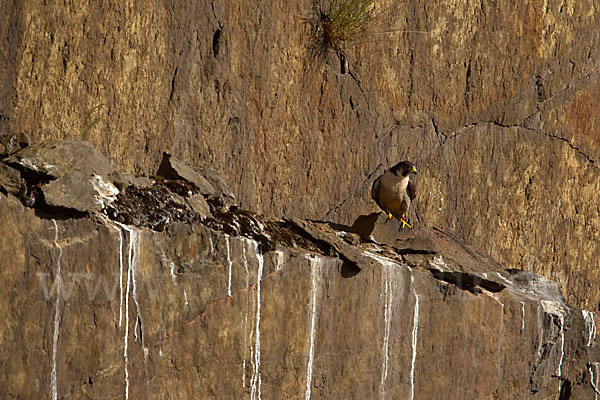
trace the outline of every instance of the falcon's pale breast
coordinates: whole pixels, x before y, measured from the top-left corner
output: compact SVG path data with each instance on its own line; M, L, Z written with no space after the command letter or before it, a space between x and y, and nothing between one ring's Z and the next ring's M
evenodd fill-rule
M400 177L390 172L388 172L381 177L379 192L379 199L382 204L386 208L395 216L400 216L406 213L410 204L410 199L406 190L408 183L408 177Z

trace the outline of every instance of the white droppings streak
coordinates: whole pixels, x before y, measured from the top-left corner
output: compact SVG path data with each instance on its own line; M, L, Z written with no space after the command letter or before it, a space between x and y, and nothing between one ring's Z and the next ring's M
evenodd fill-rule
M243 388L247 387L246 386L246 357L248 346L248 337L247 333L248 321L248 317L249 309L248 302L246 302L246 310L244 322L244 359L242 365L242 380ZM246 253L246 247L247 239L243 238L242 241L242 258L246 273L246 289L249 285L249 274L248 263Z
M276 255L277 255L275 271L280 271L282 267L283 263L284 255L283 251L279 250L276 250Z
M309 352L307 364L307 372L306 383L305 400L310 399L314 357L314 347L315 335L316 319L317 315L316 310L318 285L318 281L323 260L317 256L309 256L311 267L311 297L309 305L311 320L309 342Z
M498 272L495 273L498 277L499 278L509 285L512 285L513 283L507 279L501 274Z
M561 377L561 371L564 355L564 318L560 316L560 320L561 326L560 325L561 345L561 356L560 358L558 367L556 371L556 376Z
M383 290L384 304L384 321L385 325L384 329L383 352L381 372L381 378L380 387L381 399L385 398L385 382L388 375L389 347L389 338L391 329L393 296L393 279L392 272L395 265L391 261L386 263L383 263L385 275L382 281L384 286Z
M588 340L586 344L586 346L590 347L595 340L596 334L596 327L594 319L594 315L593 312L586 310L582 310L582 315L584 319L586 328L586 330L588 333Z
M55 230L54 244L59 250L57 261L56 276L56 285L57 289L56 294L53 339L53 347L52 366L51 377L52 399L57 400L58 399L57 386L57 348L60 325L60 313L59 304L61 284L61 260L63 251L61 246L58 243L58 227L56 221L52 220Z
M128 400L129 396L129 385L128 362L128 346L129 324L129 295L131 289L132 294L137 310L137 315L134 333L134 337L137 342L137 330L138 322L141 326L141 318L139 314L139 305L137 299L137 295L135 275L137 258L138 232L132 227L116 222L114 222L129 233L127 281L125 295L125 323L124 346L123 354L124 358L125 386L125 399ZM142 343L143 348L145 348Z
M255 346L254 349L254 370L251 383L252 384L251 395L251 399L261 399L261 387L260 364L260 314L261 300L260 293L262 274L263 273L264 259L262 253L261 253L257 243L255 241L255 251L258 262L257 285L256 310Z
M102 208L111 203L115 200L117 195L119 194L119 190L109 181L105 181L102 176L94 174L89 181L95 191L94 198L95 202Z
M128 261L127 280L125 298L125 324L124 347L124 361L125 383L125 399L128 400L129 390L128 362L128 346L129 324L129 304L130 278L131 277L130 270L130 263L131 257L129 257ZM131 242L131 236L130 239Z
M228 235L225 236L225 237L227 253L228 273L228 280L227 295L231 297L231 290L232 270L232 263L230 251L230 240Z
M246 365L246 361L244 358L243 362L242 367L243 365L242 372L242 388L245 388L245 373Z
M389 264L394 266L398 266L400 264L395 263L392 259L373 253L369 251L364 251L363 254L377 261L384 266Z
M437 257L431 260L429 260L429 264L433 266L441 269L444 271L451 270L451 269L440 254Z
M389 337L391 330L393 295L393 291L395 282L393 278L393 270L401 265L389 258L378 255L369 251L364 251L365 255L379 262L384 268L386 272L386 276L384 280L384 316L385 326L383 346L383 355L380 388L381 398L385 398L385 383L389 370L388 366L389 356ZM418 327L419 301L414 284L414 279L411 273L411 282L413 286L413 291L415 298L415 308L413 318L412 343L413 351L411 363L411 370L410 374L411 380L411 398L414 398L414 372L416 357L416 350ZM437 261L443 263L441 257Z
M123 278L122 280L123 274L123 239L122 230L117 228L119 235L119 268L120 274L119 272L120 295L119 320L119 326L120 328L122 323L122 319L123 295Z
M600 395L600 391L598 388L598 363L596 362L590 362L592 363L588 363L588 370L590 373L590 382L595 394L594 400L597 400L599 393ZM593 369L596 369L596 376L594 373Z
M175 263L171 261L170 263L169 261L170 276L171 274L172 281L174 285L177 285L176 277L175 272Z
M138 323L141 331L141 327L142 323L141 322L140 309L138 301L136 280L137 258L138 232L133 227L128 227L127 229L130 235L129 246L129 263L128 268L131 274L132 292L133 298L136 305L137 316L134 331L134 338L136 342L139 338L138 337Z
M525 327L525 306L524 302L520 302L522 306L522 321L521 332L523 332Z
M185 289L184 288L183 294L184 292L184 300L185 300L184 304L187 306L189 304L188 301L187 293Z
M543 324L542 320L543 316L542 307L541 309L538 305L537 310L537 317L538 337L539 341L538 339L537 354L541 354L543 343Z
M415 304L413 318L412 341L412 355L410 376L411 386L411 400L414 400L414 384L415 380L414 378L416 355L416 351L419 320L419 300L414 283L414 277L411 273L411 283L413 290L415 298Z

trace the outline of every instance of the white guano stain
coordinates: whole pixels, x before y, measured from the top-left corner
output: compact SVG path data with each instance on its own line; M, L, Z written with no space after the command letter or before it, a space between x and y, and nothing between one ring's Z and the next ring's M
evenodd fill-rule
M275 271L280 271L283 265L284 254L283 251L279 250L277 250L275 251L277 256L276 260L276 264Z
M391 329L393 310L394 291L395 283L393 277L393 268L396 266L391 261L386 263L382 264L384 268L382 281L383 285L383 289L382 293L384 302L384 336L382 352L383 353L381 371L380 390L381 398L384 399L386 394L385 388L385 384L388 374L389 352L389 340Z
M600 391L598 388L598 362L592 362L588 363L588 370L590 373L590 383L594 391L594 400L597 400L598 396L599 394L600 396ZM596 374L594 374L594 369L596 369Z
M169 261L169 268L172 281L174 285L177 285L176 277L175 272L175 263L171 261L170 263Z
M90 182L92 186L96 193L94 197L95 202L102 208L111 203L115 201L119 191L110 181L105 181L103 177L99 175L93 174Z
M564 318L560 316L560 326L561 346L561 356L559 362L559 364L556 371L556 376L561 377L561 371L564 355L564 344L565 340L564 335Z
M364 255L368 256L381 264L384 270L383 286L384 306L384 335L382 353L382 360L380 386L380 395L383 400L386 394L385 384L389 371L389 340L391 329L393 310L394 292L396 284L394 277L394 273L401 265L392 259L368 251L364 251ZM411 274L411 281L415 298L415 308L413 316L413 328L411 342L413 349L413 353L411 361L411 393L414 398L414 366L416 358L416 352L419 306L419 299L416 293L414 286L412 273L410 269L406 267Z
M209 249L209 254L212 254L214 250L214 247L212 239L210 233L207 234L208 237L210 250Z
M260 349L260 333L261 289L261 284L264 262L263 254L261 253L257 242L254 242L255 246L255 252L258 262L256 298L256 320L255 335L254 358L254 370L251 382L251 398L252 400L261 398L261 385L260 362L260 358L261 354Z
M522 311L522 319L521 332L523 332L525 327L525 306L524 302L520 302Z
M138 301L137 288L136 271L137 273L137 249L139 240L138 237L138 233L136 229L132 227L127 227L130 234L129 249L129 263L128 268L131 276L132 290L132 296L134 300L136 307L136 322L134 330L134 337L135 341L139 341L138 331L142 332L142 321L140 313L140 309Z
M594 313L590 311L586 310L581 310L584 320L586 328L586 332L588 333L588 339L586 345L589 348L595 340L596 334L596 327L594 319Z
M414 277L411 272L411 284L413 289L413 293L415 298L415 303L413 317L413 321L412 338L411 342L412 346L412 355L410 375L411 389L411 395L410 399L414 400L415 386L415 366L417 350L418 333L419 319L419 300L414 283Z
M227 254L228 272L228 276L227 295L231 297L231 291L232 271L232 263L230 249L230 237L227 235L225 235L226 246Z
M123 314L122 310L123 306L123 272L123 237L121 228L116 228L119 234L119 277L120 295L119 318L119 327L121 327Z
M242 365L242 388L246 388L246 357L248 349L248 332L247 334L248 323L249 305L247 299L246 304L246 311L244 321L244 357ZM247 239L242 238L242 259L246 274L246 288L250 287L249 286L249 275L248 262L246 252Z
M309 258L311 267L311 297L308 306L310 311L309 350L306 373L306 381L305 400L310 399L311 395L312 376L313 372L315 335L317 315L317 310L316 312L319 285L318 284L319 279L323 262L323 258L316 256L306 256Z
M55 307L53 341L52 360L51 380L52 400L58 400L57 383L57 349L60 326L60 312L59 303L61 291L61 262L63 251L62 247L58 244L58 227L56 221L52 219L55 231L54 242L59 251L56 266L56 278L57 282L56 287L57 287L55 305Z
M124 357L124 363L125 385L125 399L128 400L129 396L129 385L128 362L128 346L129 324L129 298L131 275L130 271L130 267L131 257L128 258L127 280L125 298L125 324L124 345L124 349L123 353Z
M136 279L137 258L139 239L139 232L134 228L118 222L114 222L129 234L128 253L127 262L127 279L125 295L125 322L124 345L123 351L124 363L125 387L125 399L129 400L129 389L128 354L129 318L129 294L131 293L136 305L136 321L134 331L134 340L138 340L137 332L138 323L142 332L142 325L140 313L140 309L137 298ZM144 357L148 354L142 340L142 345L144 352ZM122 245L120 250L122 253Z

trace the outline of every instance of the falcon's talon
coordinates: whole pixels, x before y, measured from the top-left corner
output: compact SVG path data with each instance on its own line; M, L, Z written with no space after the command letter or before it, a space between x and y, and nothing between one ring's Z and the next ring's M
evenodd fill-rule
M388 219L391 219L389 220L393 219L393 215L390 213L387 214Z
M405 228L404 227L404 226L408 226L411 230L412 228L412 226L407 222L406 222L404 218L401 218L400 220L402 224L401 229Z

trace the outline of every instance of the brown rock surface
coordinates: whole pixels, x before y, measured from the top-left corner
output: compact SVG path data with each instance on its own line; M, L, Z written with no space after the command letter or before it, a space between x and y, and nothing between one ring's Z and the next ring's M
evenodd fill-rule
M24 207L14 198L0 194L0 216L5 234L0 236L0 277L5 288L0 339L0 384L8 398L245 398L438 398L442 392L447 399L482 398L514 399L593 398L600 374L600 357L594 313L565 305L556 283L527 272L505 270L495 262L440 231L419 228L399 238L394 246L364 242L351 245L344 240L344 233L327 224L296 219L288 223L260 218L239 210L217 213L203 224L170 224L161 232L114 223L104 218L57 219L59 215L40 217L36 210ZM249 231L261 241L226 234L253 223Z
M0 155L11 154L22 149L26 147L30 144L30 139L25 134L19 133L2 133L0 136Z
M4 164L0 163L0 190L4 191L4 193L10 193L17 196L23 185L20 175L19 171Z
M320 60L311 58L310 21L321 2L202 2L150 5L93 2L89 4L6 3L0 22L0 126L0 136L20 131L34 143L24 153L55 144L58 139L81 139L91 110L98 121L85 135L105 156L116 159L129 173L149 175L156 171L165 150L196 170L211 165L224 176L242 207L269 215L328 220L346 226L377 208L368 196L373 178L403 158L414 161L419 169L419 194L415 209L418 228L439 227L510 268L534 271L558 282L569 305L600 311L600 211L598 207L600 147L600 15L597 1L471 2L377 2L386 13L363 38L346 46L347 66L333 53ZM591 349L580 347L592 314L565 313L537 302L504 298L510 287L488 296L486 276L463 268L464 262L445 263L454 271L427 269L431 254L406 253L401 260L417 269L395 271L405 300L396 297L393 310L408 309L397 339L387 339L397 351L411 346L411 289L437 300L420 308L430 317L426 359L415 357L417 375L413 383L405 364L414 353L398 352L383 385L400 397L440 395L467 396L521 398L526 379L512 376L514 368L531 373L526 393L532 398L558 397L560 380L562 398L592 398L591 382L600 375L597 353L584 363ZM40 210L21 209L12 197L0 195L0 206L8 213L0 219L1 266L9 292L4 314L1 388L20 398L48 397L51 386L52 330L57 302L39 298L38 266L53 272L62 247L68 273L103 268L104 274L114 273L118 231L87 219L58 221L65 238L55 243L53 226ZM223 387L218 379L246 362L245 384L252 379L254 355L248 342L240 350L240 327L231 319L246 317L258 290L241 276L244 294L213 305L215 312L181 328L206 309L199 306L161 329L182 341L168 348L174 356L164 361L149 349L148 358L132 336L131 398L184 394L240 397L235 385ZM357 391L352 396L376 397L382 387L363 371L380 368L382 337L374 344L373 318L387 315L364 300L361 294L392 287L382 270L368 274L336 259L345 252L354 258L356 237L343 233L334 245L313 242L336 235L323 225L306 225L313 248L334 257L323 262L322 270L339 264L340 276L324 275L317 298L336 299L357 321L347 325L348 315L332 306L315 322L316 336L340 331L314 360L313 396L338 398L345 389L331 383L342 381ZM59 330L58 374L59 393L76 397L124 396L123 353L123 325L115 327L115 302L64 307L65 326ZM311 263L298 255L296 272L265 277L263 295L276 317L265 325L266 332L278 332L274 321L285 321L285 343L275 341L262 349L285 349L262 365L263 393L303 397L307 371L297 361L307 362L307 318L278 303L280 297L304 311L310 309ZM148 226L147 216L164 216L155 227L166 228L174 211L182 222L198 218L160 188L150 213L119 220ZM265 246L269 243L253 215L229 219L224 201L221 212L205 224L233 235L248 234ZM173 264L184 273L188 267L212 276L213 259L194 253L207 243L172 237L169 247L188 246L189 261ZM90 162L58 154L56 159L87 173ZM16 175L4 167L0 181L14 191ZM232 239L230 256L242 263L244 246ZM235 366L209 372L205 365L224 360ZM35 206L35 188L28 187L21 201ZM515 338L520 306L525 324L518 343ZM143 230L141 246L153 247L146 236L168 237ZM257 273L257 258L248 253L249 275ZM138 264L158 269L144 250ZM179 348L194 349L211 347L210 356L196 349L179 357ZM277 257L265 247L265 269ZM553 378L562 359L564 379ZM102 343L92 334L99 328L105 335ZM446 282L435 290L424 282ZM227 266L226 249L216 253ZM433 376L439 376L440 386L430 385ZM179 291L169 301L183 302ZM171 261L159 257L165 271ZM283 228L272 223L268 234ZM86 365L74 361L84 353ZM344 364L326 352L343 356ZM289 236L286 244L302 240ZM135 201L136 186L128 198ZM13 151L2 144L0 152Z
M74 172L89 175L95 174L106 176L111 173L114 169L109 160L94 147L85 141L73 140L60 140L29 146L2 160L6 163L21 169L27 174L39 175L45 179L54 179L66 176Z
M76 171L52 181L45 185L41 188L46 205L53 207L59 207L71 209L82 213L102 210L105 206L113 201L119 192L117 188L109 182L104 182L101 176L93 176L87 175L78 171Z
M348 70L342 73L339 59L331 53L323 60L311 59L310 19L316 15L314 1L245 4L200 2L139 8L100 3L55 6L35 3L10 3L0 24L0 39L7 50L0 55L0 124L5 132L24 132L36 143L81 137L90 110L99 121L87 134L87 138L131 173L152 174L165 150L193 167L211 165L225 177L242 206L270 215L325 219L346 224L375 208L367 194L373 177L402 158L414 160L422 171L420 205L422 223L427 227L436 224L481 247L508 266L536 271L557 280L573 304L599 309L600 287L595 274L600 247L597 203L600 118L600 15L594 0L567 2L476 3L460 0L442 3L418 2L407 5L389 1L376 3L385 13L361 39L346 46ZM559 186L562 180L578 185Z
M199 173L176 158L165 152L157 173L157 175L167 179L174 180L180 179L191 183L197 187L199 194L206 195L210 195L216 193L215 188Z

